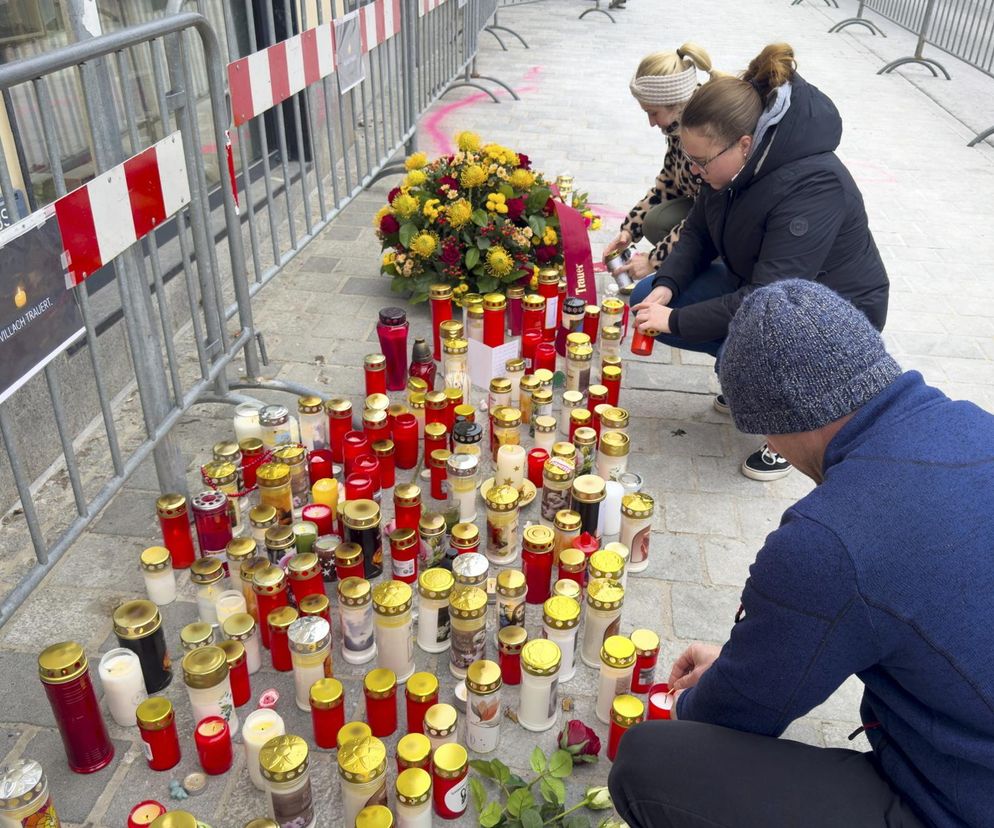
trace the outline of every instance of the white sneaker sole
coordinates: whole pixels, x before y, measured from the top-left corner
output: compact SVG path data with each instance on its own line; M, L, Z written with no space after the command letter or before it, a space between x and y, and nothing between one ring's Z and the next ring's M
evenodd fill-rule
M786 477L792 470L792 466L782 469L767 471L757 471L748 466L745 460L740 467L743 475L748 478L760 482L769 482Z

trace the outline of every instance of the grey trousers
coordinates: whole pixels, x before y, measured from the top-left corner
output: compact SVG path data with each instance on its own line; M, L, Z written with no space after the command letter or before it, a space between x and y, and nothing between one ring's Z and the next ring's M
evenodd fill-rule
M694 722L652 721L637 725L624 735L608 783L617 812L633 828L829 828L870 826L892 828L923 828L923 823L877 770L871 754L845 749L820 748L785 739L777 739Z
M667 237L673 228L682 222L686 217L694 203L692 199L684 197L664 202L649 209L646 213L643 223L643 235L651 244L656 245Z

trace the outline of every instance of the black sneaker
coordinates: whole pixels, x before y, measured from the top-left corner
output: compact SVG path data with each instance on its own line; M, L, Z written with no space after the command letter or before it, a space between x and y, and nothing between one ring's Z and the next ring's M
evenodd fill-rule
M789 474L792 468L791 464L784 458L769 448L768 444L764 444L760 449L749 456L742 464L741 471L748 478L763 482L768 482L782 478Z
M728 405L726 400L723 395L719 393L713 399L713 406L718 412L726 415L730 415L730 408Z

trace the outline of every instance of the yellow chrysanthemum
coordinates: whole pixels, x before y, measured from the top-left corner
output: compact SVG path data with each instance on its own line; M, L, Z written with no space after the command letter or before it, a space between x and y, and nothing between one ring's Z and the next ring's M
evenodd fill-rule
M416 152L406 158L405 163L405 168L409 171L418 170L426 166L429 160L425 152Z
M505 214L509 211L506 202L506 196L501 193L490 193L487 195L486 208L488 211L500 214Z
M466 152L470 152L478 150L480 146L480 136L474 132L468 131L462 131L455 136L456 144L459 150Z
M486 182L487 176L485 170L478 165L473 164L466 167L462 172L460 177L460 181L463 187L470 189L478 187L482 185Z
M489 274L496 277L501 278L511 273L514 267L514 261L510 254L500 245L494 245L487 250L486 257L486 269Z
M404 186L408 188L421 186L426 182L427 178L426 174L420 170L416 169L410 171L407 175L404 181Z
M396 255L394 251L389 251L383 256L382 260L382 264L385 268L395 264L396 259Z
M596 231L602 228L602 220L599 218L594 218L591 224L591 230Z
M441 211L440 206L442 202L438 199L429 199L423 206L422 211L425 217L431 220L437 219Z
M419 200L407 193L400 193L394 200L392 206L394 213L402 218L407 219L416 214L419 210Z
M489 144L483 147L484 154L489 158L499 163L505 163L505 160L509 154L513 154L510 150L498 144Z
M465 283L462 283L453 288L454 295L459 296L463 295L469 291L469 285Z
M386 215L390 215L392 213L392 209L390 205L385 205L379 209L375 215L373 221L373 226L378 229L382 220Z
M543 244L548 245L552 245L556 244L558 240L558 236L555 229L551 226L547 226L543 235L542 240Z
M519 168L514 170L510 175L508 180L512 187L519 190L526 190L533 186L535 182L535 176L531 171Z
M423 231L413 237L410 244L410 250L413 255L422 258L428 258L434 254L438 248L439 244L439 239L434 233Z
M446 209L446 213L449 223L452 228L457 230L463 227L466 223L470 221L473 211L472 206L466 199L460 199L450 204Z

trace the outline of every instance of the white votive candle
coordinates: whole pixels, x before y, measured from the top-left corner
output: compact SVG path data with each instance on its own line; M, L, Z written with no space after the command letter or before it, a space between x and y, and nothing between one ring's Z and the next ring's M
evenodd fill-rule
M252 783L258 790L267 791L267 785L261 774L259 759L260 752L265 743L275 737L285 735L285 728L283 720L275 711L268 709L258 709L247 716L242 729L242 736L245 744L247 765Z
M123 648L115 648L103 655L99 663L98 672L102 683L107 704L112 717L117 724L126 727L133 727L137 725L136 714L137 707L148 698L138 656L130 650Z
M247 612L247 603L241 590L226 590L218 594L215 604L216 612L219 625L223 625L225 621L233 615Z
M173 602L176 597L176 585L175 576L171 561L171 556L167 548L158 546L145 549L140 557L140 563L147 593L150 600L158 606L163 606Z
M503 445L498 449L497 464L494 486L510 485L519 490L523 488L526 466L526 449L520 445Z
M621 528L621 503L624 491L622 484L614 480L608 480L605 485L605 497L599 512L600 529L602 538L619 535Z

